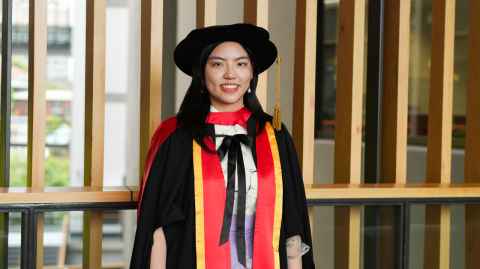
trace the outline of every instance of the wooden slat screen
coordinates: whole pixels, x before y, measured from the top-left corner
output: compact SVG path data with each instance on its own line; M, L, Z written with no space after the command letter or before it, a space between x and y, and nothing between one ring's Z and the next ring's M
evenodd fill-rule
M382 118L381 126L382 130L381 148L380 183L406 184L407 172L407 134L408 100L409 62L411 0L401 1L384 1L384 41L383 45L384 55L383 75ZM393 227L391 233L386 230L378 233L377 243L378 247L377 268L393 268L398 260L396 248L400 242L395 242L395 229L399 230L395 216L396 210L390 207L378 207L377 212L380 227Z
M455 1L451 0L432 1L432 50L429 101L427 154L427 169L426 182L447 184L451 182L451 155L453 92L453 72L455 9ZM430 246L425 248L424 268L450 268L450 228L451 216L450 207L445 205L439 206L428 205L426 209L425 241ZM438 231L431 227L440 227Z
M299 159L302 169L304 183L309 184L313 184L314 162L314 142L315 114L311 112L315 110L315 92L316 62L317 24L317 0L296 0L295 28L294 78L293 85L293 115L295 115L292 125L292 134L295 145L298 152ZM315 234L314 211L312 207L309 211L310 223L312 234Z
M46 119L46 82L47 76L46 72L47 68L47 1L39 1L29 0L29 50L28 54L29 60L28 71L28 107L28 129L27 186L34 188L43 188L45 171L44 167ZM42 268L43 264L43 245L44 215L40 214L37 220L37 233L36 244L37 252L35 264L37 268Z
M409 70L410 22L411 0L403 0L401 1L385 1L384 47L383 98L382 139L382 165L381 182L394 182L399 184L406 183L407 143L408 90Z
M100 187L103 186L104 154L104 128L105 106L105 50L106 28L106 0L97 0L93 1L86 1L86 57L85 80L85 127L84 186ZM102 248L102 240L98 240L102 235L102 224L103 220L101 211L84 211L83 254L83 266L86 268L101 268Z
M294 79L293 94L293 115L295 115L295 119L292 123L292 135L299 157L305 183L310 184L314 182L309 180L313 180L314 149L312 146L314 143L314 119L315 99L315 93L316 39L317 0L298 0L296 8L295 45Z
M480 16L478 16L478 10L480 10L480 1L469 0L469 45L468 56L469 60L468 79L466 117L466 132L465 155L465 169L464 174L466 182L480 182L480 167L479 163L480 157L480 84L480 30ZM480 228L478 224L480 221L480 206L476 205L467 205L465 211L465 255L465 269L473 269L479 267L479 263L478 253L480 253Z
M431 82L429 112L427 185L408 185L406 172L410 19L411 0L385 1L385 44L384 95L382 182L394 184L373 185L361 185L361 154L365 32L365 0L339 0L339 28L337 54L337 79L335 153L335 185L314 186L314 126L316 54L317 0L298 0L296 9L293 124L292 132L302 166L308 198L313 199L432 198L479 198L480 186L474 185L451 185L451 148L454 28L455 0L433 0ZM106 0L87 1L85 95L85 175L83 188L44 189L44 163L46 113L47 1L30 0L28 185L26 189L0 188L2 198L0 204L46 202L44 203L121 202L137 201L138 189L126 187L109 189L103 187L105 88ZM163 19L163 1L142 0L141 5L140 136L140 166L142 171L151 136L161 120L162 97ZM480 1L470 0L470 12L469 85L467 111L467 132L465 162L465 181L480 183L480 168L477 164L480 156L480 91L480 34L478 30L480 19L474 12L480 10ZM335 208L335 268L360 268L361 220L361 206ZM450 268L450 208L446 206L427 206L427 227L440 226L439 231L426 228L425 237L430 246L425 249L425 268ZM102 244L102 213L86 211L84 217L84 268L101 268ZM466 268L477 268L478 262L475 257L480 248L477 238L480 232L476 224L480 218L480 206L466 206ZM269 29L269 4L274 4L267 0L244 0L244 20ZM217 0L196 0L197 28L216 24ZM263 106L267 108L267 73L260 75L257 94ZM39 217L36 267L41 268L43 261L42 249L43 217Z
M141 43L140 76L140 157L139 171L140 173L139 179L142 180L143 171L150 140L156 128L161 121L162 95L162 74L163 44L163 1L147 0L141 0Z
M215 25L217 20L217 0L197 0L196 2L197 28L200 28L208 26Z
M46 1L36 1L30 0L29 5L29 52L28 54L29 58L28 73L29 77L28 90L29 99L28 118L28 162L27 177L27 186L31 187L40 188L44 187L44 163L46 112L46 97L47 43L47 6Z
M361 154L363 89L364 65L364 40L365 18L365 0L340 0L339 5L339 29L337 47L337 74L336 111L334 173L335 183L342 183L359 184L361 177ZM360 223L361 207L341 208L336 207L335 212L335 268L360 268ZM344 257L348 253L347 259Z
M245 22L257 25L267 29L269 28L269 10L268 12L269 4L269 0L244 0L244 22ZM257 85L256 94L263 108L268 108L267 104L268 74L268 69L259 76Z

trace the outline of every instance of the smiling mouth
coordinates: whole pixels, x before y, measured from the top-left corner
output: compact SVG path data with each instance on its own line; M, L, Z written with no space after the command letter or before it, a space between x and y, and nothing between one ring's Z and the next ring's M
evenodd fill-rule
M222 90L222 91L227 92L234 92L238 90L240 85L236 84L221 84L220 87Z

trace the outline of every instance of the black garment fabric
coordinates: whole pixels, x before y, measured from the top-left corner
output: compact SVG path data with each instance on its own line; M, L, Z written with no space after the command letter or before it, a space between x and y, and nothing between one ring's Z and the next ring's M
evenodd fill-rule
M149 268L153 234L157 228L162 227L165 235L167 248L166 269L173 269L196 268L195 237L195 209L192 141L191 137L183 128L179 127L160 145L150 171L141 202L133 251L130 265L130 269L142 269ZM304 187L296 151L291 136L283 125L281 130L275 132L282 167L283 185L283 202L282 217L279 246L280 260L280 268L287 269L286 244L286 239L295 235L300 235L303 242L312 247L312 243ZM313 247L302 258L303 269L314 268L313 255Z

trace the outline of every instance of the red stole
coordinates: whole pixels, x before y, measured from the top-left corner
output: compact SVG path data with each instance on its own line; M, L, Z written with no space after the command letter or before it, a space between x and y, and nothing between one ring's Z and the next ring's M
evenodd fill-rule
M230 268L230 249L229 242L219 246L219 240L221 229L226 195L224 179L218 155L204 150L194 141L193 146L194 175L195 181L196 247L197 268L220 269ZM279 267L279 240L283 198L281 165L274 132L271 124L267 123L264 129L257 135L256 140L258 187L258 193L255 216L253 260L253 268L271 269ZM205 145L214 148L213 139L207 139Z
M151 168L154 160L160 147L167 138L174 132L177 127L177 121L176 117L171 117L161 123L159 127L155 131L151 139L150 145L149 149L147 153L146 165L145 166L140 188L138 196L138 200L137 209L140 209L141 204L143 195L144 189L146 185ZM140 210L137 210L137 217L138 217Z

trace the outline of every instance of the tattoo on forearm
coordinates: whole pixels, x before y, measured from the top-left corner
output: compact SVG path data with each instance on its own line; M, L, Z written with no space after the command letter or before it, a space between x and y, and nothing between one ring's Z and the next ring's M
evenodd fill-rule
M295 259L299 257L301 253L301 237L298 235L290 237L286 241L286 246L287 258L290 259Z

